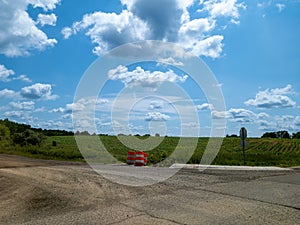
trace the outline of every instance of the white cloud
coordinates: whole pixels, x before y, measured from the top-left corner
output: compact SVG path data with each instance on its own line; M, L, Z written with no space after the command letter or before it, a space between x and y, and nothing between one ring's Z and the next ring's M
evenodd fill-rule
M5 111L7 112L3 113L3 116L7 118L12 119L12 118L18 120L25 121L26 123L31 122L32 122L34 118L33 117L30 112L30 111L12 110L14 111Z
M219 111L213 110L211 113L213 119L224 119L229 117L229 116L228 112L224 111Z
M98 55L102 55L112 48L120 45L126 43L147 40L156 40L167 41L177 43L199 56L203 55L209 57L216 58L221 55L223 46L222 42L224 38L222 35L211 35L212 32L216 27L218 17L228 17L228 23L239 24L239 11L247 6L243 3L239 3L235 0L216 1L212 0L204 2L200 1L201 4L196 4L197 1L193 0L183 1L185 0L151 0L120 0L125 9L120 14L99 12L84 15L81 21L74 22L72 26L63 28L62 33L66 39L75 34L82 31L89 37L95 45L93 52ZM191 19L188 9L192 6L198 8L202 7L202 10L209 12L208 18L202 18L198 17Z
M261 120L257 121L257 122L259 126L259 128L258 126L259 130L268 131L276 131L277 129L277 124L275 122L271 121L264 120Z
M251 99L245 102L246 105L250 106L254 106L260 108L281 108L294 107L296 106L296 102L295 102L288 96L287 95L293 94L291 85L287 85L287 86L283 88L267 89L263 91L259 91L256 95L255 99Z
M23 118L22 117L24 116L23 112L19 111L7 111L9 112L5 112L3 115L6 117Z
M258 115L251 111L246 109L237 109L231 108L233 109L228 110L228 115L229 119L233 122L246 123L250 123L255 121L258 116Z
M266 113L258 113L258 114L246 109L240 108L232 108L227 111L223 112L222 112L214 110L212 112L212 117L215 119L223 119L225 118L230 120L228 121L239 123L253 123L259 120L264 119L269 117L270 116Z
M199 55L203 55L207 57L209 57L216 58L220 56L222 52L223 44L222 42L224 38L222 35L215 35L195 43L195 45L191 46L190 49L194 54Z
M21 75L17 77L12 77L16 74L15 73L13 70L9 69L7 69L4 65L0 64L0 81L5 82L9 82L15 80L20 80L26 82L33 82L25 75Z
M149 112L151 113L147 113L145 117L145 120L148 121L165 121L171 118L167 115L159 112Z
M215 18L218 17L227 17L234 18L236 19L240 17L239 10L240 9L246 9L246 6L244 2L240 3L237 3L237 0L209 0L207 1L199 1L202 3L204 7L202 10L208 11L211 17Z
M151 101L149 108L150 109L152 110L157 109L162 109L163 107L163 102L161 101Z
M14 75L16 73L12 70L8 69L3 65L0 64L0 81L6 82L10 81L10 76Z
M119 14L113 13L109 13L97 12L90 14L86 14L80 22L73 23L72 27L67 27L62 30L62 32L65 38L69 38L71 35L81 31L86 30L86 35L89 36L92 41L96 46L93 51L96 55L101 55L105 53L110 49L125 43L147 39L147 35L148 29L147 24L141 20L137 17L132 14L134 13L124 10Z
M26 0L23 2L27 2L25 3L33 5L34 8L43 8L44 11L52 10L55 9L58 4L60 4L61 0Z
M63 35L65 39L67 39L73 34L73 30L69 27L64 27L61 32Z
M73 130L73 128L72 123L68 123L60 121L57 120L57 121L50 120L46 122L40 122L42 123L35 125L38 127L45 127L49 129L60 129L69 130Z
M296 126L299 127L298 129L300 129L300 120L300 116L296 116L294 121Z
M217 35L207 37L208 32L212 31L215 27L215 20L211 20L207 18L198 18L200 19L195 19L186 23L182 24L179 30L179 43L183 46L188 50L192 51L194 54L199 56L202 55L210 57L215 58L219 57L222 51L223 43L222 45L223 36Z
M67 114L63 116L66 118L71 116L69 115L72 114L74 112L79 112L93 108L93 109L100 105L103 105L108 103L110 101L106 99L99 99L95 100L94 98L84 98L75 102L68 104L63 108L63 107L56 108L49 111L49 112L54 113L58 113Z
M36 83L36 84L22 88L20 92L20 95L25 98L28 99L39 99L52 100L57 98L59 96L53 95L52 94L52 87L50 84L46 84Z
M33 81L25 75L19 75L19 76L12 79L13 80L19 80L30 83Z
M215 28L215 20L210 20L207 18L199 18L187 22L183 24L182 25L179 30L179 35L186 36L190 37L188 38L195 37L203 37L203 34L207 32L213 30L211 29Z
M275 116L272 120L268 121L269 120L261 120L257 121L260 130L268 131L272 131L287 130L290 132L298 132L300 129L300 116L284 115L280 115L282 116Z
M292 85L288 84L287 86L283 88L279 88L271 89L270 93L274 94L275 95L281 95L290 94L294 93L292 91Z
M276 6L277 7L279 12L282 12L284 10L285 6L285 4L283 4L277 3Z
M18 96L18 93L12 90L6 89L2 89L4 90L0 90L0 99L3 98L1 99L6 98L13 98Z
M127 9L131 10L134 5L137 1L138 0L120 0L122 4L123 5L127 7Z
M214 108L212 104L207 103L203 103L203 104L197 106L197 109L201 111L204 110L213 110Z
M51 113L65 113L66 111L66 109L61 107L57 108L56 108L49 111Z
M129 87L138 86L153 88L157 88L161 83L166 82L185 82L188 77L187 75L183 76L179 76L172 71L173 70L169 70L166 72L157 71L149 72L151 71L146 71L142 68L140 67L136 67L136 69L132 71L128 71L128 68L124 66L120 65L115 69L109 70L108 75L109 79L114 80L119 80L127 86Z
M193 0L177 0L178 7L182 9L183 11L182 15L181 16L181 22L184 23L189 21L190 20L190 16L188 10L188 8L192 6L197 1Z
M182 66L185 64L181 63L183 62L177 61L173 58L171 57L167 57L169 58L162 58L158 59L158 65L160 65L167 64L175 66Z
M266 113L260 113L256 115L257 117L257 119L263 119L271 117Z
M45 112L46 110L46 108L45 107L41 107L36 109L33 111L38 113L41 112Z
M32 101L27 101L23 102L11 102L9 105L12 109L24 111L30 111L34 110L35 106L35 103Z
M38 23L42 26L48 25L52 26L56 26L57 16L53 13L49 14L39 14L38 16L37 23Z
M22 1L0 1L1 14L0 15L0 54L3 54L9 57L18 56L28 55L32 50L43 50L47 47L53 47L58 41L54 39L48 38L46 34L36 26L36 22L31 18L27 11L28 6L31 5L35 8L39 7L44 9L44 11L50 10L54 9L60 0L26 0Z

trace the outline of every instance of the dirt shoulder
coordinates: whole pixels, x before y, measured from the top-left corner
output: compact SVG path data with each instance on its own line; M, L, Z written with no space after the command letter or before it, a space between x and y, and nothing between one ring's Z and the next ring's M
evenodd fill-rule
M0 168L11 168L26 167L45 166L49 166L68 165L85 165L85 163L75 162L59 161L55 160L51 160L37 159L20 156L4 154L0 154Z

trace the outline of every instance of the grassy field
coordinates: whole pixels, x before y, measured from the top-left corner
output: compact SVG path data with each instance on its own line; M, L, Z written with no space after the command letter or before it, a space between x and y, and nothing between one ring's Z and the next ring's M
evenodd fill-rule
M246 148L246 164L250 166L280 166L284 167L295 166L300 166L300 139L287 139L249 138L247 140L249 144ZM78 149L74 136L55 136L53 137L49 137L43 142L41 146L26 146L22 147L18 146L2 146L0 149L0 153L15 154L38 158L78 161L85 161L81 153ZM240 138L224 138L222 146L218 154L213 163L216 165L243 165L242 149L240 146ZM175 137L166 137L158 147L151 151L148 151L149 155L148 162L151 164L155 164L165 159L171 154L178 143L179 138ZM123 162L126 162L128 148L121 143L116 136L100 136L101 140L105 147L114 157ZM209 138L198 138L198 144L194 153L188 163L199 163L204 152ZM92 158L98 154L92 142L95 137L87 137L84 147L85 156ZM174 162L173 160L165 160L163 164L168 165ZM182 149L182 153L184 154L184 149Z

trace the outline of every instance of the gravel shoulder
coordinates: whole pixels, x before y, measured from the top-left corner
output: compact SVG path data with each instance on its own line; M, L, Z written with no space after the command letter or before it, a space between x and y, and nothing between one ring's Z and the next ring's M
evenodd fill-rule
M87 165L82 163L72 163L30 159L17 156L0 155L0 224L31 224L166 224L299 224L300 218L300 174L298 170L284 171L236 171L206 170L201 173L197 170L183 169L175 175L167 180L150 186L134 187L114 183L98 174Z
M3 168L11 168L26 167L45 166L67 165L82 165L85 163L75 162L59 161L55 160L51 160L37 159L25 157L21 156L4 154L0 154L0 169Z

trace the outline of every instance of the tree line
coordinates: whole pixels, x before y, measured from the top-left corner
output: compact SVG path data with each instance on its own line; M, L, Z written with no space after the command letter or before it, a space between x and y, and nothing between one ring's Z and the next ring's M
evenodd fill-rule
M300 132L295 133L291 134L293 135L289 134L289 132L285 130L280 130L282 131L270 132L266 132L260 137L263 138L276 138L293 139L300 139ZM237 137L235 138L239 137L239 136L235 134L229 135L227 133L226 137Z
M262 138L279 138L292 139L290 138L295 139L300 139L300 132L294 133L293 132L291 136L288 131L284 130L281 131L273 132L267 132L262 135Z
M0 118L0 141L2 145L7 145L11 143L16 144L21 146L30 145L37 145L39 146L42 142L44 140L49 136L70 136L74 135L74 133L70 131L60 130L51 130L38 128L34 128L27 124L22 124L11 121L7 119L1 120Z

